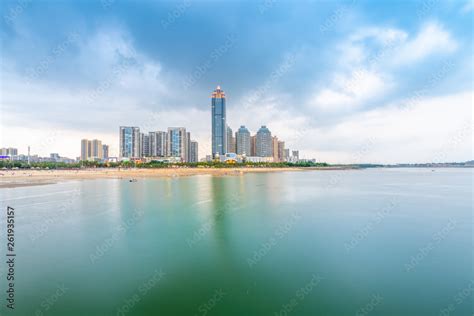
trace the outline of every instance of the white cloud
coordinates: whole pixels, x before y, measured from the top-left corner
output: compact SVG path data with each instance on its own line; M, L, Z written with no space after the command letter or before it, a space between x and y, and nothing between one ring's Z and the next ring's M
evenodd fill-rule
M307 135L324 135L320 137L305 137L312 143L306 145L315 150L304 153L308 157L316 157L322 161L346 163L368 162L375 163L462 161L473 159L472 154L472 124L473 120L472 103L474 95L472 91L434 98L424 98L411 108L405 109L402 104L396 104L347 117L339 123L326 128L314 128L307 131Z
M331 111L352 110L361 106L364 102L381 95L388 91L391 87L392 83L388 78L384 78L381 74L363 69L353 70L348 76L340 74L336 75L332 87L323 89L316 94L312 99L311 106L324 111Z
M428 22L423 26L418 34L413 38L408 40L401 45L399 47L395 52L393 62L396 64L410 64L421 60L431 55L452 53L457 50L458 46L457 42L447 30L440 24L436 22Z
M470 13L474 8L474 0L467 0L463 7L462 6L461 12L465 14Z

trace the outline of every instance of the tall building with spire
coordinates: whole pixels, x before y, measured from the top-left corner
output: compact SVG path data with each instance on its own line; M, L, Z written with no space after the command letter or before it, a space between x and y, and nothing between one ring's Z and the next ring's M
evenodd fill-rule
M211 94L212 117L212 156L221 155L225 155L227 148L227 135L226 112L226 99L224 91L218 85L215 91Z

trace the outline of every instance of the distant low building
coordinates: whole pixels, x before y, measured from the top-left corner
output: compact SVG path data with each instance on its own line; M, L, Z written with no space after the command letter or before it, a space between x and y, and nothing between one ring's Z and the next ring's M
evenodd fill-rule
M274 162L274 161L273 157L269 157L251 156L247 156L249 157L245 157L245 161L248 162L258 163L263 162Z

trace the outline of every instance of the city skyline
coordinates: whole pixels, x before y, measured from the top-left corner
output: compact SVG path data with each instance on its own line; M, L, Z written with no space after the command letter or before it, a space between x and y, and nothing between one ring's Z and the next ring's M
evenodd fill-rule
M472 1L441 2L425 7L422 3L408 2L387 5L372 1L337 3L304 2L295 7L286 2L264 4L223 3L221 8L229 13L229 18L211 16L212 3L190 4L177 18L169 19L180 3L147 3L135 9L133 16L128 13L133 4L113 1L107 7L102 3L63 3L43 2L41 7L27 2L5 1L0 4L3 12L2 35L1 146L18 148L19 152L26 153L30 144L32 152L45 156L56 152L71 158L78 157L77 145L81 139L99 139L110 146L110 156L118 156L117 126L139 126L146 130L166 130L168 126L185 126L192 130L194 139L199 143L199 156L204 157L211 147L208 92L219 84L226 89L226 123L235 133L243 123L253 134L264 124L291 148L299 148L301 158L313 158L331 163L377 163L463 161L472 160L472 87ZM56 23L62 23L59 32Z

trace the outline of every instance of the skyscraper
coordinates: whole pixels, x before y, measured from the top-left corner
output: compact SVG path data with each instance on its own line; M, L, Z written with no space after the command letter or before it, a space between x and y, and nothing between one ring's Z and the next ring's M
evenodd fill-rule
M163 157L167 156L167 133L163 131L159 131L155 132L150 132L149 134L150 148L150 156L155 157Z
M140 152L140 146L141 148L140 139L140 131L139 127L134 127L120 126L119 157L121 161L124 158L139 158L141 153Z
M197 162L199 161L198 156L198 142L196 141L191 141L191 147L190 152L191 150L190 162Z
M250 133L248 129L244 126L242 124L236 133L236 153L239 155L243 155L250 156L251 154L251 146Z
M227 146L226 153L235 153L236 151L235 139L233 135L232 129L228 126L227 127Z
M273 155L273 149L272 138L270 130L264 125L258 130L258 131L256 135L256 156L263 157L272 157Z
M215 91L211 94L212 117L212 156L220 155L224 155L226 151L227 147L227 143L226 130L227 127L226 122L226 99L224 91L218 85Z
M169 127L167 135L168 136L167 145L168 146L167 150L168 156L173 157L180 157L182 162L187 161L186 149L187 145L187 135L185 127Z

